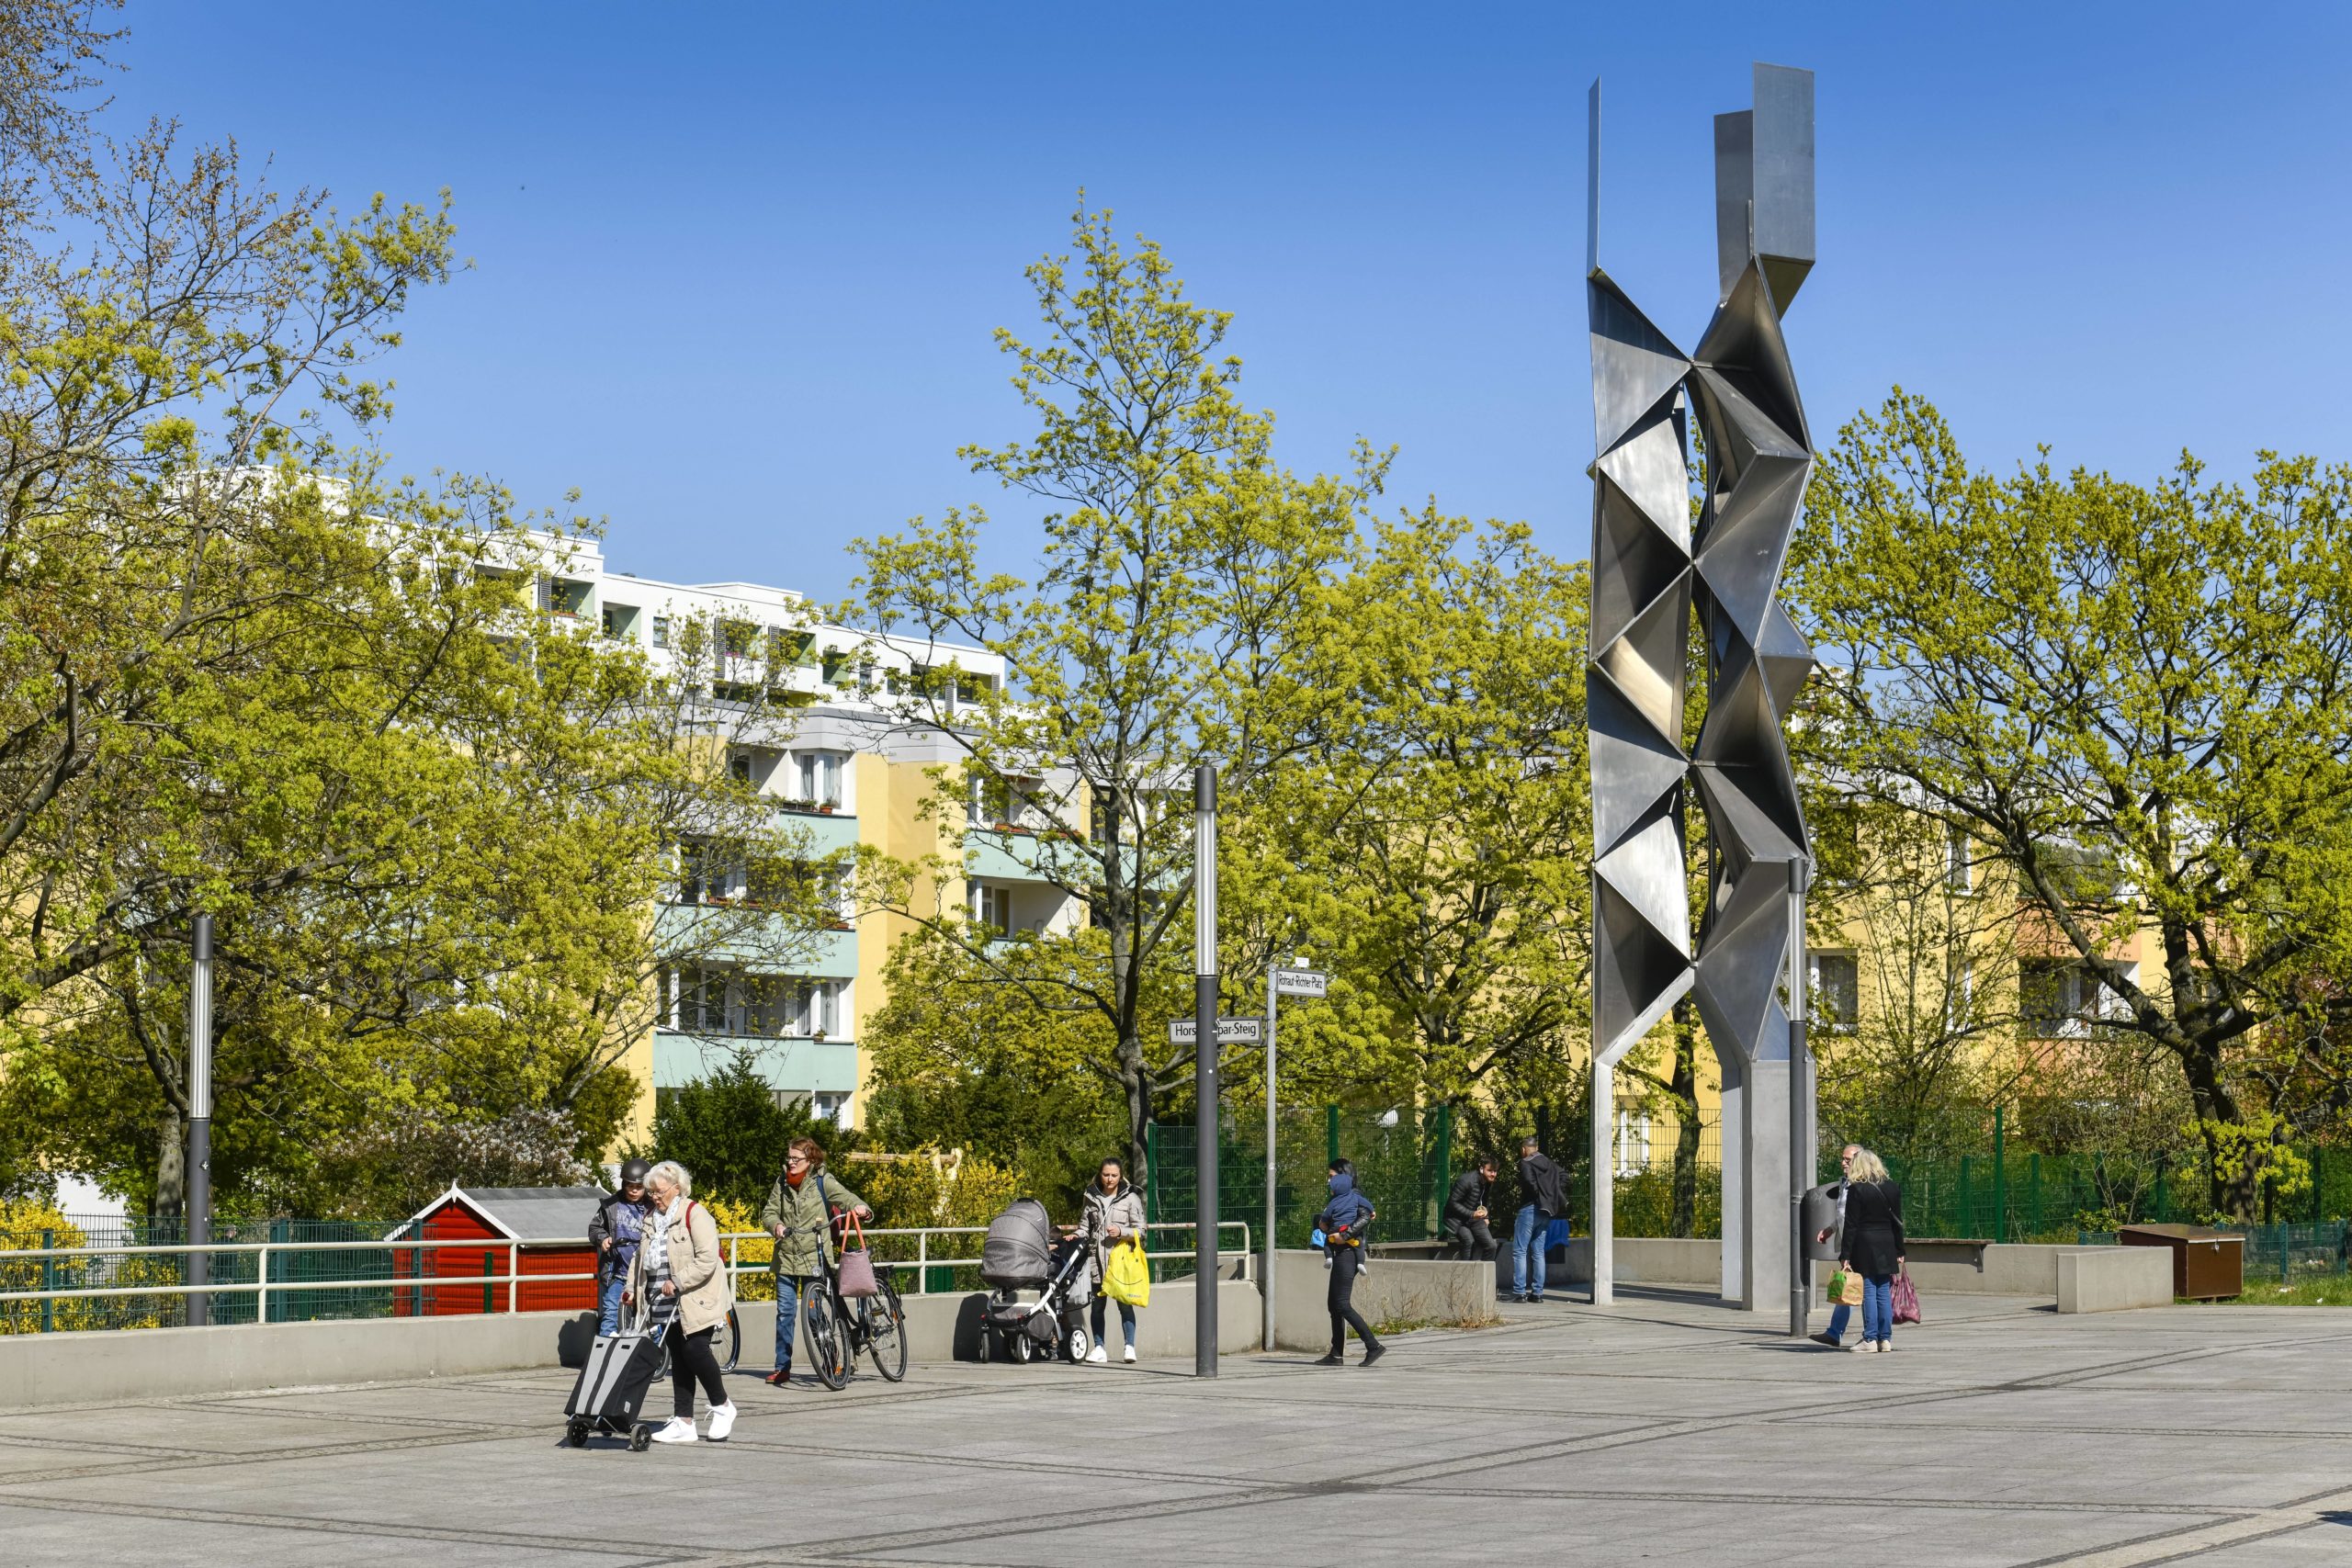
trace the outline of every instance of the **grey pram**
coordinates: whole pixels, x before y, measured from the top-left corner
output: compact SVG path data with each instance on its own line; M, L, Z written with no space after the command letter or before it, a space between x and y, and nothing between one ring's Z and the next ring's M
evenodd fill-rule
M1081 1241L1059 1238L1044 1205L1033 1198L1017 1199L989 1224L982 1247L981 1277L988 1289L979 1348L983 1359L1006 1359L1018 1362L1050 1359L1057 1350L1073 1363L1083 1359L1091 1343L1082 1315L1091 1292L1089 1250ZM1023 1301L1021 1292L1037 1291L1035 1300Z

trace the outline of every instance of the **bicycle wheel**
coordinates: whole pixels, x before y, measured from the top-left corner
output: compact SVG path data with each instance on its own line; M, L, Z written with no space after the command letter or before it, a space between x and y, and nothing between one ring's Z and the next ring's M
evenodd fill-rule
M906 1374L908 1352L903 1312L896 1287L886 1273L877 1280L879 1292L860 1305L866 1321L866 1347L878 1372L887 1382L901 1382Z
M721 1324L718 1325L713 1338L713 1353L722 1371L731 1373L737 1370L741 1348L741 1330L736 1310L730 1305Z
M851 1370L850 1356L845 1343L846 1334L830 1291L820 1290L813 1292L801 1309L814 1370L820 1381L829 1389L839 1391L846 1387Z

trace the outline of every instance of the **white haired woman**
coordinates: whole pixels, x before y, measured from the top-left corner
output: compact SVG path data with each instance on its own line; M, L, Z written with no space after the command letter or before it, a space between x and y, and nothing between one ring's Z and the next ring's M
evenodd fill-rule
M663 1160L647 1173L646 1187L652 1212L645 1224L625 1300L646 1302L650 1325L661 1329L670 1346L673 1384L673 1417L650 1436L656 1442L690 1443L698 1440L694 1420L694 1386L698 1380L710 1404L709 1441L725 1441L738 1414L726 1391L711 1342L731 1303L731 1287L723 1261L716 1222L706 1208L691 1200L691 1176L678 1162Z
M1905 1239L1900 1190L1881 1158L1869 1149L1856 1147L1847 1166L1848 1183L1839 1264L1861 1275L1864 1282L1862 1350L1882 1352L1892 1351L1892 1283L1904 1266Z

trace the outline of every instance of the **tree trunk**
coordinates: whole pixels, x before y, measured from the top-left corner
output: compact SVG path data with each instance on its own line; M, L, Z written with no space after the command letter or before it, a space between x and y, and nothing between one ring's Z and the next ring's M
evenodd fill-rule
M2240 1223L2251 1223L2256 1212L2257 1179L2255 1161L2244 1160L2234 1176L2223 1177L2219 1136L2211 1130L2214 1125L2234 1126L2239 1121L2240 1110L2232 1092L2222 1080L2219 1049L2195 1041L2196 1049L2181 1057L2200 1125L2200 1134L2207 1156L2210 1208Z
M1151 1089L1143 1066L1140 1042L1130 1035L1121 1039L1117 1051L1120 1078L1126 1102L1130 1181L1139 1190L1145 1190L1152 1174L1148 1167L1147 1130L1152 1116Z
M157 1217L184 1217L186 1206L186 1174L187 1134L185 1122L177 1111L167 1106L159 1119L156 1177L153 1211Z
M1673 1161L1669 1234L1677 1238L1695 1235L1698 1165L1702 1131L1696 1085L1696 1053L1700 1026L1694 1003L1687 993L1673 1009L1673 1057L1668 1089L1677 1108L1678 1132Z

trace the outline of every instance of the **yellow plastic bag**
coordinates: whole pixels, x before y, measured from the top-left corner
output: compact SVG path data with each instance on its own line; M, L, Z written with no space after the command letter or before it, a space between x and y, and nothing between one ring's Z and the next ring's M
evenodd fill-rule
M1104 1293L1113 1300L1139 1308L1148 1306L1150 1288L1149 1269L1140 1239L1120 1242L1109 1248L1105 1271Z

